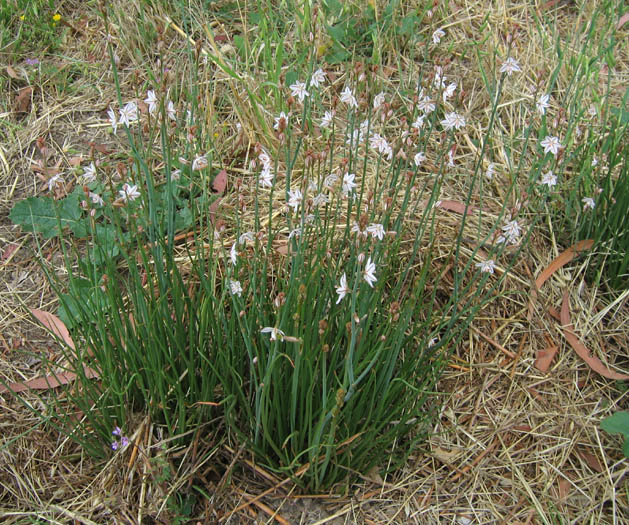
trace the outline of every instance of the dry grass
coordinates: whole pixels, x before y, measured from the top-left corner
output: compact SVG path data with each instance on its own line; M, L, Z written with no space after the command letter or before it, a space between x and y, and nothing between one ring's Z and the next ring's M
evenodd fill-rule
M450 394L433 437L393 476L383 479L376 473L366 474L351 494L299 495L290 481L279 479L252 463L245 452L231 449L217 421L196 432L190 448L176 451L139 414L133 437L143 445L144 455L132 447L105 464L94 463L71 441L56 434L28 409L42 408L36 395L3 396L0 418L0 517L7 523L174 523L176 515L165 504L170 494L194 494L192 485L200 487L208 497L204 509L196 508L199 522L258 523L615 523L629 523L628 467L619 450L619 440L599 431L599 421L617 409L628 409L627 396L619 386L593 373L564 341L560 324L547 313L552 306L558 309L564 289L571 290L572 321L583 342L609 366L629 368L629 307L626 294L614 302L584 281L583 265L573 264L559 271L541 290L529 317L529 300L533 279L560 251L554 231L538 231L505 282L500 296L480 314L454 355L439 388ZM11 225L7 214L16 200L43 192L43 185L30 165L42 157L36 139L43 138L52 152L47 164L68 167L72 157L96 155L89 142L117 147L103 124L104 111L116 98L106 53L104 25L94 12L76 8L69 21L81 31L71 32L58 61L82 63L89 74L75 80L71 96L58 91L50 78L34 85L33 100L26 115L12 114L12 97L27 81L12 78L0 101L0 113L9 121L0 150L0 232L3 254L0 264L0 374L5 381L36 376L42 353L55 353L54 343L31 321L26 308L54 309L54 297L31 255L35 241ZM488 13L480 2L456 2L442 24L453 44L451 73L464 81L469 134L456 159L469 170L487 115L488 99L472 58L458 61L470 40L479 37L479 27L487 13L487 46L506 56L507 35L514 39L513 52L527 72L509 82L493 152L499 175L492 184L493 198L481 203L488 214L498 213L503 202L515 203L518 193L505 194L512 160L503 144L510 144L526 116L515 102L531 93L529 88L551 73L544 57L552 47L551 29L544 25L540 35L533 22L534 11L554 12L557 29L565 38L592 13L594 2L580 14L571 2L557 2L550 6L496 2ZM207 119L220 133L217 155L233 177L247 177L248 156L238 156L238 140L253 143L268 140L241 87L215 67L204 66L198 75ZM140 38L133 38L136 5L129 5L122 12L116 34L123 92L132 96L147 79L145 65L134 49L146 50ZM181 50L184 37L172 28L164 32L161 54L173 73L169 79L172 89L193 65ZM628 48L616 47L617 68L611 79L613 94L620 100L629 74ZM556 345L560 348L548 373L541 373L533 366L537 351ZM341 88L351 71L337 69L332 89ZM446 214L440 219L442 231L456 228L456 219ZM52 258L58 251L58 241L49 241L40 248ZM444 198L457 198L460 192L455 181L444 190ZM157 13L147 22L163 29L166 13ZM380 78L393 90L400 79L393 73ZM242 72L256 90L256 71ZM396 59L408 70L413 60L401 55ZM229 32L222 21L213 21L214 30ZM627 41L629 23L620 31L617 39ZM565 89L568 79L560 77L557 90ZM235 133L235 122L242 123L243 137ZM384 49L383 57L392 57L391 49Z

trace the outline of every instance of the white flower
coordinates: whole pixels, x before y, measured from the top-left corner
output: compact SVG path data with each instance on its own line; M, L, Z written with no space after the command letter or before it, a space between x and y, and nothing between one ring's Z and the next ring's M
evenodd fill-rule
M414 157L414 162L417 167L420 167L422 163L426 160L426 157L424 153L420 151Z
M357 184L355 182L355 174L345 173L343 178L342 185L342 193L346 196L352 193Z
M513 72L522 72L518 62L512 57L508 57L505 62L501 65L500 69L500 73L506 73L510 76Z
M239 237L238 243L242 245L244 245L248 242L253 242L255 241L255 237L254 232L246 232L242 234Z
M82 178L84 183L88 183L88 184L95 181L96 177L96 171L95 166L93 162L91 162L89 166L85 167L84 170L83 176Z
M140 193L136 185L130 185L125 183L119 193L120 198L125 202L133 201L139 197L140 197Z
M109 118L110 123L112 127L114 133L118 132L117 131L117 128L118 122L116 118L115 111L114 113L113 109L109 108L107 113Z
M466 125L465 118L459 114L455 112L445 114L445 119L441 121L441 125L443 126L445 130L449 130L453 128L458 130Z
M448 159L449 157L448 163L448 167L455 167L454 160L454 153L453 149L450 149L448 152Z
M336 174L332 173L327 176L324 180L323 186L327 189L332 190L335 184L339 181L339 177Z
M320 68L313 73L309 83L311 88L313 86L317 88L326 80L326 73Z
M230 290L233 295L237 295L241 297L243 290L240 282L236 280L230 280Z
M288 122L288 115L286 114L282 111L279 116L274 118L275 123L274 125L274 129L276 130L280 130L280 126L283 129L287 126Z
M593 157L591 164L591 167L596 167L598 165L598 161L596 157Z
M379 240L383 240L385 233L385 231L383 225L378 223L373 223L368 226L367 225L366 231L371 234L373 238L378 238Z
M285 333L277 328L275 327L265 327L261 329L261 333L270 333L270 340L273 341L278 340L282 341L285 335Z
M317 207L323 205L327 204L329 201L329 199L327 195L323 193L318 193L313 199L313 206Z
M152 115L156 112L158 103L157 98L155 94L155 91L151 90L147 90L147 98L143 101L148 105L149 109L149 113Z
M54 188L59 184L64 184L64 180L61 174L56 174L51 177L48 181L48 185L49 191L53 191Z
M423 113L428 114L432 112L436 109L436 106L434 102L430 97L426 96L422 98L418 102L417 106L419 110L425 112Z
M364 280L369 284L369 286L373 288L373 284L377 281L375 274L376 266L372 261L370 256L367 261L365 269L363 273Z
M548 188L550 188L556 185L557 181L557 177L553 174L552 170L548 172L544 174L543 173L542 179L539 183L539 184L544 185L544 184L548 186Z
M269 167L265 166L260 175L258 181L259 185L263 187L272 187L273 183L274 176Z
M99 195L95 193L91 192L89 192L89 196L92 202L93 203L103 207L104 202L103 198Z
M291 94L292 96L297 97L300 103L303 103L305 97L309 95L309 93L306 89L306 84L297 80L295 83L290 86Z
M450 83L442 93L443 100L444 104L447 100L449 98L453 95L457 87L457 83Z
M493 177L495 173L495 165L494 163L490 163L487 168L485 175L487 179L491 180Z
M263 151L259 154L258 158L262 163L265 169L270 169L271 165L271 160L269 154L264 151Z
M303 197L302 193L298 188L294 190L289 190L288 194L289 198L287 205L293 208L294 211L296 211L300 205Z
M545 115L546 109L550 106L549 101L550 95L548 94L544 94L540 96L540 97L536 102L536 106L537 110L541 115Z
M445 32L440 28L435 31L434 31L432 35L432 39L434 44L438 44L440 42L441 38L445 36Z
M195 171L207 168L209 164L207 158L203 155L197 155L194 160L192 164L192 170Z
M169 100L167 106L166 113L169 119L176 121L176 113L175 108L173 102Z
M386 139L375 132L370 139L370 147L377 150L382 154L387 156L388 159L391 160L393 152Z
M374 110L377 110L385 101L385 94L382 92L377 95L374 98L373 102L373 106Z
M436 66L435 69L435 76L433 80L433 85L439 89L443 89L446 87L445 82L447 78L447 77L443 75L443 68L440 66Z
M478 269L479 267L482 273L483 272L493 274L494 272L495 266L496 268L495 263L493 259L491 259L484 261L480 262L475 265Z
M503 233L498 239L497 242L500 243L508 242L514 245L518 243L521 232L521 228L516 219L506 223L506 225L502 227Z
M563 148L563 146L559 140L559 138L555 136L546 136L540 143L544 149L544 153L550 152L556 156L561 148Z
M332 121L334 116L334 112L332 111L325 111L324 115L321 120L320 127L322 128L326 128L330 125Z
M352 91L349 86L345 86L344 90L341 93L340 100L344 103L351 107L355 108L358 106L357 101Z
M180 179L181 175L181 171L180 169L176 169L172 171L171 170L171 175L170 173L171 179L176 181Z
M295 237L300 237L302 232L301 228L296 228L289 232L288 239L289 240L290 240Z
M352 233L357 233L357 236L362 237L366 239L368 237L368 233L367 230L363 231L360 230L360 225L356 222L355 221L351 229Z
M421 115L418 115L416 119L412 124L411 126L416 129L418 129L418 130L422 128L424 124L425 114Z
M593 210L595 207L595 202L593 198L589 197L585 197L581 200L584 204L583 209L585 212L588 208L589 209Z
M231 264L235 266L237 263L238 252L237 251L237 243L234 243L231 248L230 251L230 256Z
M134 102L128 102L123 108L118 111L120 115L119 122L129 127L131 123L138 120L137 113L137 104Z
M338 294L338 298L335 304L339 304L344 297L349 293L351 293L351 289L348 287L346 274L344 272L340 280L339 286L336 289L336 293Z

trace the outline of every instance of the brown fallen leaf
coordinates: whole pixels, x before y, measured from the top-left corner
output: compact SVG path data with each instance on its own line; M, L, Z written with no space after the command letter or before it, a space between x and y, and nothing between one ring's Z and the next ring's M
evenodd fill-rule
M89 142L90 149L96 151L104 155L109 155L112 151L106 145L98 143L93 142ZM91 155L92 156L93 156L93 152L92 150Z
M542 349L537 351L536 359L534 364L537 369L544 373L546 373L550 367L555 356L558 350L558 346L553 346L548 348Z
M17 80L18 79L20 78L18 74L13 67L9 65L9 66L6 67L7 74L12 78Z
M75 345L64 323L56 316L48 312L37 309L31 309L30 312L42 325L54 335L65 342L71 349L75 350Z
M623 25L629 21L629 11L621 16L617 24L616 29L619 30L621 29Z
M581 448L577 448L576 451L579 456L586 462L588 466L598 473L603 473L604 469L599 459L596 455Z
M595 242L591 239L580 241L563 252L551 262L549 266L545 268L535 281L536 288L539 290L552 274L572 260L579 253L590 249Z
M66 372L37 378L24 382L17 382L9 384L8 386L0 385L0 393L4 393L10 391L17 393L27 390L44 390L53 389L72 382L76 379L77 374L73 372ZM84 365L84 373L88 379L98 378L99 374L94 370Z
M458 201L450 200L443 200L439 202L438 207L445 210L450 211L461 214L466 214L469 212L473 212L476 208L472 206L468 207L463 203Z
M219 198L211 204L209 208L210 220L212 224L215 224L216 214L217 211L221 200L221 198Z
M564 500L569 494L571 489L571 484L569 480L565 478L561 478L558 482L558 492L559 498L560 500Z
M563 297L560 315L563 328L564 335L566 339L575 351L594 371L607 378L615 380L625 380L629 379L629 375L619 373L609 369L596 357L591 354L587 347L583 345L575 334L570 319L569 291L565 291Z
M214 179L212 183L212 188L215 192L222 193L225 191L227 184L227 174L226 170L221 170Z
M18 248L18 244L9 244L5 246L5 247L0 258L1 261L4 262L8 261L11 258Z
M27 112L30 106L31 102L31 97L33 92L33 88L31 86L27 86L20 89L16 98L14 102L14 112L18 113L22 113Z

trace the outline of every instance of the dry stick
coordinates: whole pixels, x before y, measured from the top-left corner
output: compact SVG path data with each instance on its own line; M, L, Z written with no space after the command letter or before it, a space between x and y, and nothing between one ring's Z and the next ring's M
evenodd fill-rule
M497 342L484 334L480 331L474 327L471 327L474 332L488 342L493 346L504 353L506 355L514 359L517 355L505 348Z

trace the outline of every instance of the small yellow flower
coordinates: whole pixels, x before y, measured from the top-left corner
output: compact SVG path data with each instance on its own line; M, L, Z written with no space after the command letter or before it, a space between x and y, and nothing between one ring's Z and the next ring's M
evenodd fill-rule
M57 22L60 21L61 17L61 15L57 13L52 17L53 21Z
M19 19L22 21L26 20L25 19L25 16L24 15L20 15Z

